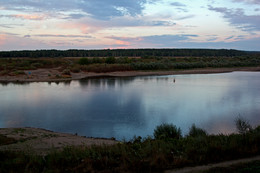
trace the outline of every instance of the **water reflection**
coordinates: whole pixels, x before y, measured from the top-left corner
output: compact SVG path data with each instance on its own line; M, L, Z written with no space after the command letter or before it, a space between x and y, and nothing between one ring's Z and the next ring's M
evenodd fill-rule
M135 135L145 136L152 135L154 128L158 125L165 122L175 124L183 130L183 133L187 133L190 126L194 123L198 126L204 128L210 133L230 133L235 131L234 120L239 114L247 119L254 125L260 124L259 114L260 112L260 72L237 72L235 73L200 75L153 76L140 77L118 78L111 77L105 78L93 78L76 81L53 83L46 83L4 84L0 84L0 127L17 127L28 126L44 128L56 131L75 133L86 136L101 137L115 137L118 139L130 139Z
M11 82L6 82L2 81L4 82L0 82L0 86L4 86L13 85L29 85L29 82L23 82L19 81Z
M79 84L84 88L85 87L94 87L101 88L105 87L114 88L117 86L122 87L124 85L126 85L134 81L135 79L136 78L128 77L117 77L119 78L112 77L108 77L102 78L100 77L96 78L98 77L94 78L90 78L79 80Z

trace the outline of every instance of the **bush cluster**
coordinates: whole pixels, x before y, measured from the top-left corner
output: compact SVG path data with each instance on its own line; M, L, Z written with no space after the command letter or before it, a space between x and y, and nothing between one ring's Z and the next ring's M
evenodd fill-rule
M226 57L171 57L149 56L145 56L144 58L122 57L118 57L116 58L112 56L106 57L96 57L68 58L0 58L0 75L4 75L9 74L13 71L33 70L41 68L54 68L69 69L73 72L87 71L92 72L108 72L121 71L142 70L146 70L150 71L157 70L175 70L184 69L207 68L237 67L260 66L260 56L258 55L250 56Z

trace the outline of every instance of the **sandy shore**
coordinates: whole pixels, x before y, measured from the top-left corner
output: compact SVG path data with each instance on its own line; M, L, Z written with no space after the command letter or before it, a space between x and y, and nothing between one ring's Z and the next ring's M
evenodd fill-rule
M127 77L140 76L161 75L168 75L189 74L198 74L219 73L223 73L237 71L260 71L260 66L258 67L249 67L227 68L208 68L194 69L186 70L164 71L129 71L119 72L99 73L87 72L71 73L71 75L62 75L58 68L48 69L40 69L28 71L24 71L25 73L24 75L10 76L0 76L0 82L49 82L64 81L77 80L90 77L110 76L117 77Z
M16 140L12 144L4 145L0 146L0 150L19 151L23 151L25 152L43 155L51 151L61 149L67 146L80 146L103 145L111 145L116 144L119 142L113 139L93 138L89 138L81 136L71 134L54 132L43 129L35 128L0 128L0 135Z

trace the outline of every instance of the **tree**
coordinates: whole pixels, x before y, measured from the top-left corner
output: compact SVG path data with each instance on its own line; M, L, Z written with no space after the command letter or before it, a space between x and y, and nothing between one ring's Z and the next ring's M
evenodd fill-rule
M80 58L79 60L79 64L82 65L88 65L89 63L89 62L88 58Z
M195 124L193 124L189 131L189 132L188 136L195 137L203 136L207 136L207 135L206 131L202 129L195 126Z

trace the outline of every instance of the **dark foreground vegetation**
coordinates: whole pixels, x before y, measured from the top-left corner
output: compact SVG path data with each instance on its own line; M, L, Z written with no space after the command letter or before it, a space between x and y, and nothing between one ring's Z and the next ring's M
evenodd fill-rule
M154 137L149 137L145 138L137 137L127 142L120 142L114 146L68 147L61 151L54 151L44 156L39 156L20 152L0 151L0 172L160 172L164 170L218 162L247 157L255 156L260 154L260 126L253 128L245 120L239 119L235 121L239 131L239 134L222 135L224 134L214 135L208 135L204 130L199 128L194 125L191 127L189 132L186 136L182 136L180 129L171 124L163 124L159 126L154 130ZM242 168L256 170L260 167L259 162L255 162L248 165L240 165L230 168L219 168L211 171L219 172L219 170L236 170ZM14 141L8 138L0 137L0 144L3 145Z
M81 50L71 50L65 51L51 50L29 51L22 51L0 52L0 75L9 75L13 76L17 75L24 74L24 70L33 70L41 68L58 68L61 72L65 71L67 74L83 72L98 72L131 71L135 70L152 71L160 70L160 71L202 68L242 67L253 67L260 66L260 53L246 52L234 50L222 50L200 49L137 49L135 50L97 50L93 51Z
M248 163L244 163L232 165L228 167L220 167L212 168L206 171L201 172L204 173L260 173L260 162L259 160L257 161L253 161Z

